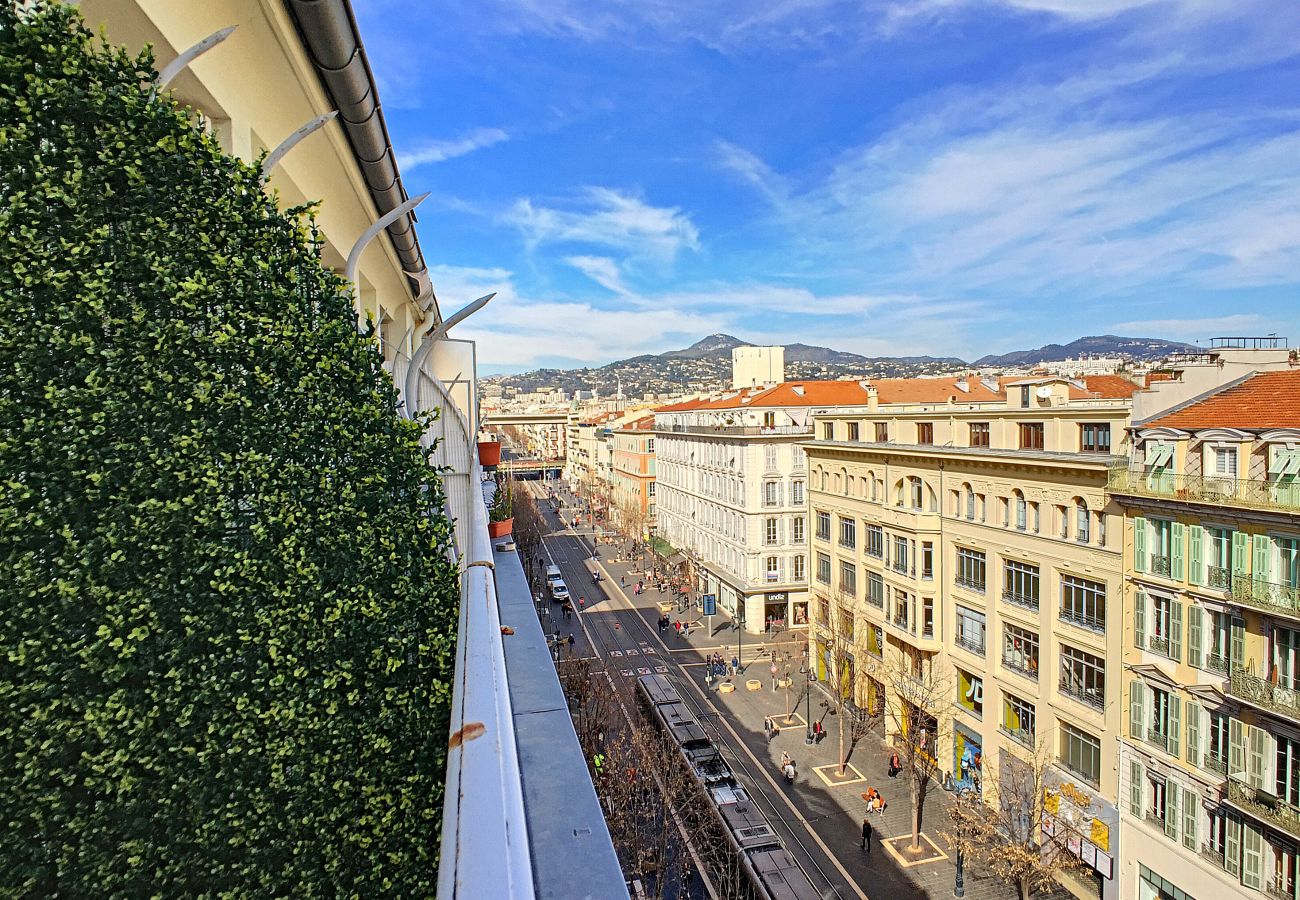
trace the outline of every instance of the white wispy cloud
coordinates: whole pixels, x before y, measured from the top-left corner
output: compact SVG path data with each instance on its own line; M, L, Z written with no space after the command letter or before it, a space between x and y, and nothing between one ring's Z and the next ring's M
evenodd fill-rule
M582 272L593 281L613 292L619 294L625 294L629 291L624 284L621 271L617 261L609 257L593 256L571 256L565 258L565 262Z
M509 134L500 128L477 128L457 138L437 140L424 144L416 149L398 155L398 165L404 171L409 171L419 166L441 162L468 154L509 140Z
M564 208L534 204L532 198L522 198L510 206L502 216L502 221L517 228L531 249L544 244L584 244L616 248L630 255L671 262L681 250L699 249L699 233L689 216L678 208L653 206L630 194L606 187L589 187Z

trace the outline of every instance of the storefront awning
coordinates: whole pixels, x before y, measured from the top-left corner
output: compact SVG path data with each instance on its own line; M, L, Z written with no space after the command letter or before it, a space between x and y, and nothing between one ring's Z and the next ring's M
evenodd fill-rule
M675 553L670 556L665 561L668 566L677 566L686 562L686 557L680 553Z

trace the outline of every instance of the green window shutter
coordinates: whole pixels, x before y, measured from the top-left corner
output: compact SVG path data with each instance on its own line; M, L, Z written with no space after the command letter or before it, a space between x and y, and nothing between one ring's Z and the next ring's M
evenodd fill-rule
M1241 838L1242 822L1234 816L1230 815L1226 819L1225 838L1225 867L1230 874L1241 877Z
M1242 838L1242 870L1241 877L1243 885L1257 889L1262 889L1263 876L1263 839L1262 832L1249 823L1244 823Z
M1180 711L1181 702L1179 697L1171 693L1169 699L1167 733L1167 753L1177 758L1180 752L1180 736L1181 732ZM1171 790L1170 794L1176 793Z
M1245 667L1244 653L1245 635L1245 623L1243 618L1234 617L1230 624L1230 644L1229 648L1230 660L1229 670L1234 672Z
M1244 575L1247 570L1246 562L1248 535L1242 532L1234 531L1232 535L1232 568L1234 575Z
M1171 564L1170 577L1177 582L1184 579L1184 559L1185 527L1182 523L1174 522L1171 528L1172 535L1171 540Z
M1196 701L1188 700L1185 707L1186 729L1186 758L1188 762L1198 766L1201 764L1200 748L1201 744L1200 736L1202 708Z
M1252 579L1257 582L1268 581L1270 574L1270 563L1271 539L1265 535L1253 535L1253 550Z
M1202 526L1194 525L1190 527L1188 545L1188 580L1191 584L1199 585L1204 583L1203 572L1204 568L1203 557L1204 530Z
M1133 759L1130 763L1130 782L1129 809L1131 814L1140 819L1143 815L1143 770L1141 764Z
M1144 726L1144 716L1146 693L1144 683L1138 680L1133 680L1130 686L1130 735L1135 740L1143 740L1145 735Z
M1180 791L1179 786L1171 782L1166 782L1165 800L1164 833L1177 842L1179 823L1179 805Z
M1183 788L1183 805L1182 842L1186 848L1195 852L1198 848L1197 839L1197 832L1199 804L1199 799L1196 792L1188 788Z
M1260 728L1246 725L1247 782L1253 787L1266 790L1265 777L1268 750L1267 745L1270 741L1270 737L1267 732Z
M1183 610L1183 603L1174 601L1171 605L1170 628L1170 637L1169 656L1178 662L1182 660Z
M1146 546L1147 542L1147 520L1143 517L1139 516L1133 518L1134 536L1134 568L1136 572L1147 572Z
M1245 736L1244 731L1245 727L1239 719L1233 718L1229 720L1229 777L1236 777L1245 772L1246 768L1245 759Z
M1145 593L1140 588L1135 591L1134 615L1135 646L1139 649L1145 649L1146 600Z
M1188 665L1200 667L1203 663L1203 639L1202 635L1203 611L1198 605L1192 604L1187 609L1188 633Z

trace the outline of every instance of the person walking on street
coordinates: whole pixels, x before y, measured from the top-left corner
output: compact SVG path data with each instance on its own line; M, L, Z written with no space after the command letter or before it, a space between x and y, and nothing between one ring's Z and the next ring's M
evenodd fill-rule
M575 637L571 632L567 640L569 654L570 658L573 655L575 646Z
M861 844L861 848L865 850L866 855L870 856L871 850L871 841L873 830L868 818L864 816L862 823L862 828L861 832L862 836Z

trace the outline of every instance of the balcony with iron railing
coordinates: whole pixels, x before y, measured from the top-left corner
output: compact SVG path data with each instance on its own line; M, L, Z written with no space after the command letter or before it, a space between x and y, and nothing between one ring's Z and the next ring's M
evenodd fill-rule
M1040 604L1038 595L1031 595L1008 588L1004 590L1002 596L1004 600L1012 604L1029 610L1038 611Z
M1059 612L1059 618L1065 622L1092 631L1100 633L1105 633L1105 617L1062 607Z
M1167 555L1152 554L1150 558L1150 574L1161 577L1169 577L1171 570L1171 558Z
M1039 676L1037 660L1022 653L1005 652L1001 660L1003 667L1037 682Z
M664 432L709 435L746 436L755 436L812 435L812 426L767 426L745 425L691 425L675 424L665 428L657 428L656 431Z
M1230 670L1230 661L1228 657L1218 653L1210 652L1206 654L1202 668L1208 671L1227 676Z
M1300 690L1284 687L1258 676L1247 670L1231 672L1227 689L1228 696L1267 711L1300 721Z
M954 582L956 586L981 594L986 591L986 583L984 580L958 574L954 578Z
M1227 800L1234 807L1252 816L1286 832L1295 838L1300 839L1300 808L1285 801L1265 791L1233 778L1229 778Z
M954 642L959 647L971 653L981 657L985 656L986 648L986 644L983 636L969 635L959 633Z
M1214 590L1231 591L1234 585L1233 571L1229 568L1211 565L1207 567L1206 587Z
M1146 742L1162 752L1168 753L1170 738L1167 731L1159 729L1153 727L1148 729L1145 738Z
M1300 586L1285 582L1276 582L1239 575L1233 584L1232 597L1236 603L1264 612L1300 618Z
M1213 505L1289 511L1300 511L1300 483L1275 479L1235 478L1220 476L1180 475L1157 470L1120 466L1111 469L1108 475L1108 491L1113 494L1169 499Z
M1171 647L1170 638L1153 635L1148 638L1148 649L1154 652L1169 657Z
M1226 757L1212 752L1204 754L1202 766L1205 770L1216 773L1222 776L1226 776L1228 765Z
M1059 690L1064 695L1078 701L1095 709L1105 711L1104 693L1100 689L1087 687L1068 678L1062 677L1059 682Z

